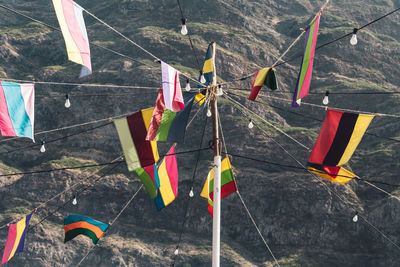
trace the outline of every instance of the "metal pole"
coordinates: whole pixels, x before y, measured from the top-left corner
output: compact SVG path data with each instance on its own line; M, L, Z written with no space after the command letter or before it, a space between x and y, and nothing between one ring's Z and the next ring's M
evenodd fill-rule
M211 87L211 106L213 122L213 129L214 151L214 168L213 209L213 225L212 256L212 267L220 267L220 226L221 196L221 155L219 137L218 119L217 98L217 89L216 73L215 62L216 46L215 42L212 42L213 54L212 56L213 60L213 79Z

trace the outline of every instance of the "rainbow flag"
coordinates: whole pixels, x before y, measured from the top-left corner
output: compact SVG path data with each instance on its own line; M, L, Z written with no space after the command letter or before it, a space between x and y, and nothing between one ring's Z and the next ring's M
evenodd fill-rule
M237 187L234 179L231 165L228 157L227 157L221 161L221 199L222 199L233 193L237 191ZM211 216L213 215L213 201L214 179L214 167L209 173L201 193L201 196L208 199L208 210Z
M189 117L193 104L195 98L193 94L187 93L185 95L185 106L183 110L176 112L166 109L165 102L164 104L163 90L159 90L159 92L146 138L146 140L164 141L180 143L184 143L184 138Z
M104 234L107 229L108 229L109 225L101 222L97 221L85 216L75 215L68 215L64 220L64 228L65 236L64 243L68 242L77 236L82 234L87 236L91 238L93 242L93 244L97 244L99 240Z
M160 210L165 207L169 205L173 201L174 201L177 196L178 190L178 170L176 157L175 152L175 145L172 147L164 158L157 170L160 186L159 186L155 200L155 203L158 210Z
M33 214L33 212L27 216L23 219L19 221L15 224L11 224L9 227L8 235L6 243L3 254L2 262L1 263L2 265L9 261L16 253L23 252L25 239L29 224L31 218Z
M149 195L151 199L155 199L157 192L157 190L160 186L160 182L158 176L156 164L148 166L135 170L140 179Z
M292 104L293 107L299 107L301 103L301 99L308 95L312 76L313 64L315 49L317 41L318 33L320 18L320 12L306 29L306 36L303 57L300 72L299 74Z
M209 44L205 58L202 70L204 76L206 81L205 85L208 85L212 83L213 77L214 67L212 51L212 44ZM200 77L199 80L200 82Z
M83 66L79 77L83 77L91 74L92 72L90 53L89 42L83 15L83 8L71 0L53 0L53 3L55 10L65 42L69 60Z
M129 116L119 119L114 120L114 123L117 130L128 168L129 171L133 171L144 167L152 165L159 160L159 156L157 146L157 142L153 141L147 141L146 138L154 108L148 108L135 113Z
M265 85L272 90L275 90L279 88L275 69L273 68L263 68L261 69L255 73L254 78L252 84L252 90L249 96L249 100L255 101L263 85Z
M165 107L170 110L176 112L180 111L184 108L184 104L180 82L179 77L179 72L175 69L167 64L161 61L162 75L162 84Z
M34 84L21 84L1 81L0 84L0 131L2 136L18 136L31 138L34 142L34 103L35 97L34 88Z

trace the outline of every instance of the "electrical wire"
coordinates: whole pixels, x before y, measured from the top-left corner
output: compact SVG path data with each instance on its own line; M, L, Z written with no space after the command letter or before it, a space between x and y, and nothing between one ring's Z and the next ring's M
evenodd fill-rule
M400 94L400 91L394 91L374 92L333 92L329 91L329 95L387 95ZM250 88L236 87L229 87L229 89L241 91L249 92L253 89ZM307 94L312 95L324 95L327 93L325 92L310 92ZM293 95L294 93L295 92L285 91L279 91L279 93L284 94L288 94Z

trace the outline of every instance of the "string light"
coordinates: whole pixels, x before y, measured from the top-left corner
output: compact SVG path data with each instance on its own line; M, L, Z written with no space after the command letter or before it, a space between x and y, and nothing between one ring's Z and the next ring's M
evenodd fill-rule
M212 115L212 113L209 107L208 107L206 116L209 117L213 116Z
M41 144L40 152L43 153L46 151L45 145L45 141L42 141L42 146Z
M355 29L354 27L352 36L350 40L350 44L354 46L358 43L357 36L358 29L356 27Z
M77 205L77 199L75 194L72 202L73 205Z
M181 32L182 35L187 35L188 32L186 24L187 20L186 18L182 18L181 21L182 25Z
M189 193L189 197L192 198L194 197L193 187L192 186Z
M216 95L218 96L222 96L223 94L222 85L219 85L218 88Z
M179 253L179 249L178 246L174 252L174 254L176 257Z
M188 92L191 90L190 81L191 80L187 79L186 82L185 90Z
M322 102L324 105L328 105L329 103L329 91L326 91L325 95Z
M353 218L354 219L352 219L354 223L358 222L358 213L356 213Z
M200 71L200 76L201 74L200 79L200 83L205 84L206 82L205 76L204 75L202 71Z
M65 98L66 96L65 106L66 108L70 108L71 106L70 99L69 101L69 96L67 93L66 95Z
M249 121L248 128L251 129L255 126L254 125L251 119Z

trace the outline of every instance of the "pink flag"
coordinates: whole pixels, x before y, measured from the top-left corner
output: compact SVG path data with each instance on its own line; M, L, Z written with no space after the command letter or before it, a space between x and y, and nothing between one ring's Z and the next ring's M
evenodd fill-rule
M179 72L175 69L167 64L161 61L162 75L162 84L165 106L166 108L175 112L178 112L184 108L184 104L179 77Z

